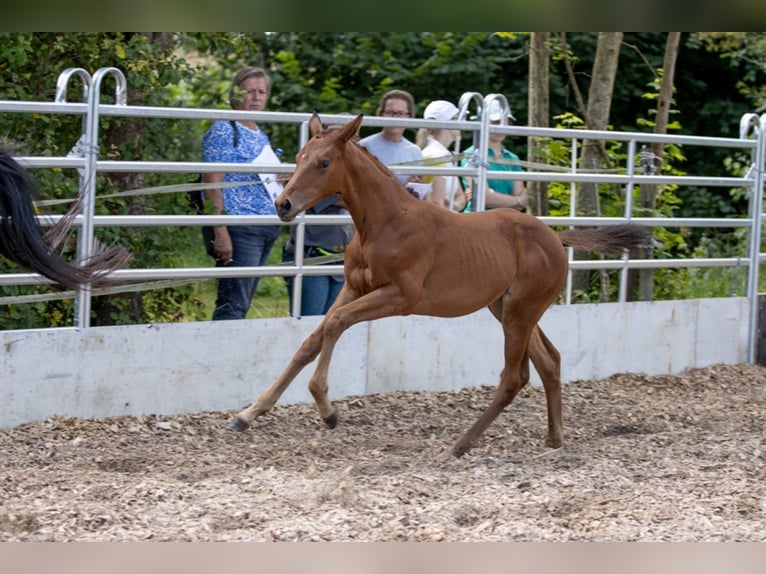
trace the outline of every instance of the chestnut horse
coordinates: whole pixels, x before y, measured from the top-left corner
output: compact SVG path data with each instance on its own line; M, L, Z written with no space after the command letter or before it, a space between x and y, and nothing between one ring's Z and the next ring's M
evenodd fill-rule
M319 360L308 385L323 420L331 428L339 421L336 407L328 400L328 370L333 350L341 334L354 324L391 316L415 314L444 317L464 316L486 306L503 325L505 362L494 399L473 426L453 445L452 454L462 456L529 380L531 359L543 382L547 403L548 427L546 446L560 448L563 438L559 352L538 326L539 319L564 288L569 263L563 246L613 254L646 242L643 229L629 224L593 230L569 230L557 233L535 217L507 208L475 213L457 213L410 195L392 172L354 141L362 122L362 115L337 129L325 131L316 112L308 123L312 137L296 156L296 170L275 203L281 220L291 222L298 214L331 194L339 193L354 221L356 233L345 253L345 286L319 326L302 344L276 381L229 423L230 430L245 430L255 418L269 411L299 372L319 355Z
M51 237L63 235L72 219L73 212L66 216L46 234L37 221L33 199L38 192L27 172L13 159L9 150L0 146L0 254L17 264L41 274L61 286L73 288L89 285L94 286L108 283L108 273L127 264L130 258L129 252L122 246L100 248L95 255L82 265L75 265L64 260L53 250L57 241Z

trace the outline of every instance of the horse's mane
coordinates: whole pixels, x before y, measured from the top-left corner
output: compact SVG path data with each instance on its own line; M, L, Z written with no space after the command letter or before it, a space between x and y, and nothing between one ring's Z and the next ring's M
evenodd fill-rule
M406 195L412 197L412 195L393 172L365 147L360 145L358 141L355 140L349 143L355 144L356 148L360 149L365 157L370 160L371 160L374 166L382 175L392 177L402 192ZM323 124L323 131L316 135L321 136L327 135L343 126L340 125L331 125Z
M371 160L375 168L384 176L392 177L395 183L404 194L411 197L412 196L405 186L393 172L365 147L360 145L356 142L354 142L356 145L362 152L364 156Z

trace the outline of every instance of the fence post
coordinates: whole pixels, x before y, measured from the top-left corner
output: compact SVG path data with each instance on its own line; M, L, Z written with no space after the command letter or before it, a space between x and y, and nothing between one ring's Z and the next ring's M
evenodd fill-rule
M749 251L749 267L746 294L749 306L748 345L748 362L756 363L759 314L758 289L758 283L761 247L761 231L763 208L764 167L766 160L766 113L759 118L754 114L745 114L740 123L740 138L746 138L751 128L755 131L757 143L753 158L753 184L750 206L751 227Z
M82 217L82 225L79 237L77 253L79 261L86 261L94 254L94 207L96 190L97 163L99 150L98 143L98 134L100 90L103 77L108 74L113 76L116 82L115 93L115 105L126 105L127 101L126 88L126 79L122 71L113 67L107 67L97 70L92 79L92 85L88 95L88 103L87 122L84 141L82 147L86 160L82 179L84 183L80 190L80 209ZM75 326L79 328L86 328L90 326L91 297L90 288L80 288L75 301Z
M476 105L476 113L479 118L483 117L484 105L484 98L480 92L464 92L461 97L458 104L459 111L457 121L463 121L467 119L469 110L472 103ZM467 165L476 166L479 164L479 151L481 143L481 132L472 132L473 156L468 159ZM472 207L472 211L478 211L477 204L478 192L478 177L471 177L472 198L471 203ZM459 155L461 151L460 145L461 141L459 137L454 144L454 152Z

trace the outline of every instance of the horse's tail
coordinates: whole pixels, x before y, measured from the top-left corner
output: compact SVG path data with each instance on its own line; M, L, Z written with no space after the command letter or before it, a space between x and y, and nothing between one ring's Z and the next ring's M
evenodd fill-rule
M62 286L73 288L86 284L97 286L107 283L106 275L112 271L125 266L131 258L129 251L121 246L101 247L95 255L80 265L74 265L61 258L54 250L54 244L45 233L36 218L33 198L37 196L37 190L29 175L12 157L9 150L0 147L0 254L18 264L41 274ZM64 227L68 227L71 222L71 217L65 221ZM61 234L63 230L59 227L56 232Z
M641 247L649 247L651 240L651 235L646 228L630 224L620 224L622 225L609 226L596 229L572 229L558 232L558 236L565 247L572 247L580 250L608 254L618 254L625 250Z

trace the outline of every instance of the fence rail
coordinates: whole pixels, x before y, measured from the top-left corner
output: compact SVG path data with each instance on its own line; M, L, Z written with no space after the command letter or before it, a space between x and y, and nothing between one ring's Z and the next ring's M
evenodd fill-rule
M464 94L459 119L451 122L369 116L362 123L368 127L401 126L406 128L447 127L472 133L478 147L477 160L464 167L431 167L427 165L390 166L394 174L470 176L476 178L475 206L484 209L483 188L488 176L486 143L490 132L500 132L512 137L534 137L568 141L573 149L569 171L492 172L492 179L569 183L573 208L580 183L615 184L624 187L625 211L622 217L540 217L551 226L600 226L629 222L648 227L745 227L749 229L749 252L732 258L634 259L575 261L570 250L570 280L567 285L566 302L571 303L571 272L580 269L621 269L619 301L625 301L627 270L693 267L741 267L747 269L746 295L750 302L750 361L754 359L757 324L758 264L766 260L766 254L761 253L762 206L766 152L766 115L746 114L739 122L739 138L717 138L697 136L492 125L484 112L493 98L505 99L500 95ZM62 114L83 116L82 133L78 135L77 156L55 157L18 157L18 162L28 169L71 168L80 171L82 212L73 222L79 230L78 258L89 257L95 227L239 225L328 225L352 223L349 216L302 216L288 224L273 216L237 216L163 215L105 216L93 214L97 173L142 172L146 173L261 172L288 174L294 170L294 163L267 165L150 161L108 161L98 159L100 120L105 117L161 118L172 120L250 119L262 124L283 123L299 125L298 148L306 142L309 113L257 112L126 105L125 92L127 84L120 69L104 68L91 75L80 69L67 69L60 75L54 102L17 102L0 100L0 112L22 114ZM666 185L744 188L750 196L748 216L737 219L633 217L632 191L636 185ZM650 175L636 172L640 158L639 143L650 144L655 142L688 146L710 146L750 152L751 167L743 177ZM338 274L342 265L306 265L301 257L302 229L298 234L297 258L293 265L236 268L130 269L117 271L114 278L123 281L183 280L249 276L296 276L295 310L300 309L301 278L305 275ZM587 140L616 141L628 143L624 173L588 173L578 170L577 144ZM74 294L77 306L75 326L88 328L91 292L83 289ZM45 279L34 273L0 273L0 286L47 283ZM83 103L66 102L67 84L74 77L85 83ZM100 104L101 82L109 76L115 81L115 104ZM332 125L347 122L348 115L322 115L322 120ZM479 120L465 120L470 105L474 104ZM45 225L57 222L58 216L39 216Z

